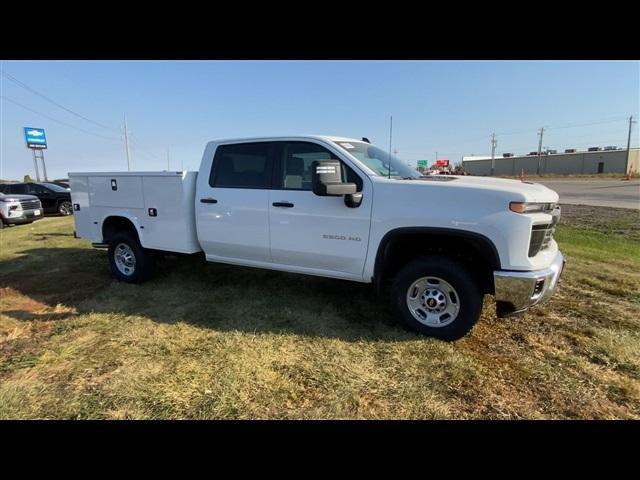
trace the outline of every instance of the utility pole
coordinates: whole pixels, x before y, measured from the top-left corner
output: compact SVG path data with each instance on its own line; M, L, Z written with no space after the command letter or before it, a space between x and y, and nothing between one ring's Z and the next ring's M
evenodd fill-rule
M126 114L124 117L124 131L125 147L126 151L127 163L128 171L131 171L130 164L130 152L128 138L128 131L127 127Z
M492 149L491 158L491 176L494 176L495 168L495 152L497 144L497 141L495 137L495 133L496 132L492 133L491 142Z
M393 122L392 120L392 116L390 116L390 132L389 149L388 168L388 177L390 180L391 172L391 160L392 140L392 126Z
M540 130L539 135L538 156L538 160L537 175L540 175L541 161L541 155L542 143L543 139L544 127L543 126Z
M633 116L630 116L629 121L628 137L627 148L626 161L625 170L625 174L629 173L630 152L631 140L632 124L636 122L633 121Z

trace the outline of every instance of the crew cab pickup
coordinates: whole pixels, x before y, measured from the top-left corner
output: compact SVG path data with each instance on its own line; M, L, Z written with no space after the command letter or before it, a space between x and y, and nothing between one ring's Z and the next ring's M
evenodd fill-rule
M485 293L495 295L498 317L518 313L548 300L555 290L565 262L552 235L560 216L557 193L541 185L523 181L465 176L425 176L366 140L324 136L294 136L214 141L207 143L198 172L125 172L69 173L77 237L88 239L97 247L107 247L111 271L118 280L134 283L150 278L157 255L172 252L190 254L201 252L210 261L371 283L377 293L389 290L396 317L408 327L422 334L455 341L470 331L479 318Z

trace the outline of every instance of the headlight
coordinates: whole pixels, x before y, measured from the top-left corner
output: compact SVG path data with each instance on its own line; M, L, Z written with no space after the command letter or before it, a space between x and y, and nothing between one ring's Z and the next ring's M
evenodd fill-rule
M510 202L509 209L514 212L523 214L526 213L548 213L552 212L555 208L555 203L540 203L518 202Z

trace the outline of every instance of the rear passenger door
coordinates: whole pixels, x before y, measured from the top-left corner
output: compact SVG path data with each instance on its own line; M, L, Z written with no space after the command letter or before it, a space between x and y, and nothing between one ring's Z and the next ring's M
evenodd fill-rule
M197 224L199 241L208 259L215 261L226 261L230 263L262 263L271 262L269 235L268 201L271 185L274 143L270 142L253 142L221 145L216 150L208 181L198 192L196 203ZM206 175L206 171L199 174Z
M47 188L37 184L30 183L26 185L26 194L37 196L40 200L44 211L48 213L57 212L55 195Z

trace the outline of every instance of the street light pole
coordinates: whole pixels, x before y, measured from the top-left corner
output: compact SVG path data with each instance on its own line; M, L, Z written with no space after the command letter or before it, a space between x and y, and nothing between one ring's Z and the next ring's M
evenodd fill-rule
M544 127L543 126L540 130L539 136L538 155L538 160L537 175L540 175L541 159L541 155L542 143L544 131Z
M497 142L495 136L495 131L492 135L491 143L492 147L491 160L491 176L494 176L495 168L495 152L497 144Z
M631 136L633 120L633 116L630 116L629 120L628 139L627 146L626 161L625 170L625 174L629 173L630 152Z

